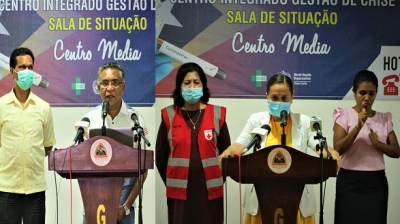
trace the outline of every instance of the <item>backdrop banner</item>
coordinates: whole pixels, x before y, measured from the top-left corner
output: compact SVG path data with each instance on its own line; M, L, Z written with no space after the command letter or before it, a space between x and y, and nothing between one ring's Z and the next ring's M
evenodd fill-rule
M115 61L123 66L126 74L125 80L127 87L123 97L126 103L147 106L153 105L155 101L155 72L154 67L155 53L155 5L153 0L32 0L28 1L0 0L0 86L0 97L12 90L13 82L9 67L9 56L14 49L20 47L27 47L31 49L35 56L34 70L37 74L36 78L48 80L48 88L32 86L33 92L54 106L77 106L96 105L101 102L96 85L98 68L105 62Z
M159 52L171 57L172 66L166 66L163 60L165 71L156 73L156 96L169 97L173 89L176 70L184 61L198 61L207 72L212 97L257 98L265 98L266 83L271 76L281 71L291 76L294 83L295 98L307 99L341 99L353 96L351 91L353 77L360 70L367 69L375 72L379 79L378 99L396 100L400 98L398 89L400 74L400 15L400 3L393 0L219 0L159 0L156 5L156 24L157 46Z

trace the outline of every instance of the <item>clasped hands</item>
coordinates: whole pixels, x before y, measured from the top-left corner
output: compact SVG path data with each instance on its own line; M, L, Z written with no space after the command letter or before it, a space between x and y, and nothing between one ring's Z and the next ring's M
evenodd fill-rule
M360 129L365 125L367 125L369 132L369 138L371 142L374 146L378 146L379 142L378 136L376 130L375 132L371 126L370 128L370 124L366 123L368 117L367 114L365 107L364 109L363 107L360 113L358 113L358 124Z

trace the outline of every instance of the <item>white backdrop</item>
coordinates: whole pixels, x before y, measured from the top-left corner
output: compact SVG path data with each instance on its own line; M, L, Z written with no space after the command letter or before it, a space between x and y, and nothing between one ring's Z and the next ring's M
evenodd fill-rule
M143 224L167 224L167 209L164 185L156 169L150 171L144 186L143 205ZM210 103L227 106L227 120L232 142L236 139L250 114L258 111L267 110L266 100L262 99L211 99ZM295 100L292 105L292 111L309 115L321 117L323 121L322 128L329 145L332 145L333 126L332 117L332 110L337 107L349 107L355 105L354 101ZM56 176L59 190L58 199L58 223L63 224L73 223L78 224L82 222L82 214L83 208L79 188L76 180L72 180L72 223L71 220L70 181ZM70 144L75 135L74 124L76 120L81 120L83 115L91 108L87 107L71 108L61 108L53 107L57 142L55 148L64 148ZM397 223L400 218L398 210L400 206L400 176L398 172L400 168L400 162L396 159L385 158L389 185L389 199L388 224ZM150 108L138 108L145 118L151 135L150 140L153 149L155 146L155 140L159 124L161 120L160 109L173 103L171 98L157 98L154 106ZM228 203L226 224L239 224L240 215L239 200L239 185L228 177L227 182L228 192L227 197ZM46 175L48 185L46 205L47 209L46 224L56 224L56 201L54 181L54 172L47 171ZM333 224L333 217L335 194L335 184L336 178L330 178L327 182L324 212L324 223ZM400 103L396 101L381 101L374 104L373 109L383 112L390 111L394 117L395 132L400 136ZM317 209L316 218L318 224L319 218L319 185L315 185Z

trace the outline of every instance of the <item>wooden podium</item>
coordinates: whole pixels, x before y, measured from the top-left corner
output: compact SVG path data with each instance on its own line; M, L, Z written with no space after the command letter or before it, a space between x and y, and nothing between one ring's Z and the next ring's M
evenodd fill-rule
M85 210L86 223L116 223L120 196L123 184L124 177L137 177L139 172L138 159L138 150L119 142L127 142L126 137L107 128L107 135L113 137L101 136L97 136L90 138L82 143L70 148L52 151L48 157L49 170L54 170L61 176L68 179L72 178L78 180L79 185ZM140 154L141 156L141 174L148 169L153 169L153 151L149 150L142 150ZM129 142L132 146L133 141Z
M247 155L241 157L241 183L253 183L256 191L262 218L262 223L276 223L295 224L301 198L305 184L315 184L320 183L331 177L336 177L337 164L336 160L326 159L322 159L324 176L321 178L321 158L311 156L287 146L275 145L260 150L254 153ZM222 172L224 176L229 176L237 182L239 182L239 157L222 158Z

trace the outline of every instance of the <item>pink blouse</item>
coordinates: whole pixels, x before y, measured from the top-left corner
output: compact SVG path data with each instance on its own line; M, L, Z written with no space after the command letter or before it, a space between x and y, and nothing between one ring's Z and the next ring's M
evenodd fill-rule
M349 170L368 171L385 170L385 165L383 156L383 152L373 146L369 138L369 130L370 128L377 133L379 141L386 144L389 133L393 131L392 115L390 112L384 113L376 112L375 117L368 117L364 125L349 150L341 155L341 167ZM333 121L345 129L348 134L358 124L358 113L352 108L341 109L343 108L336 108L333 113Z

